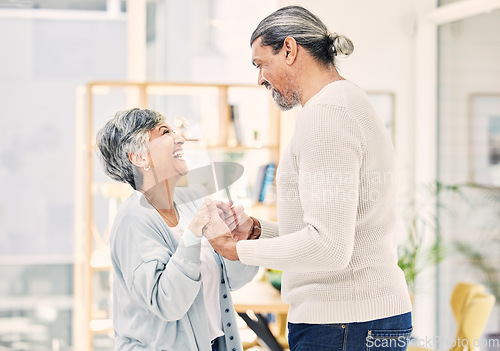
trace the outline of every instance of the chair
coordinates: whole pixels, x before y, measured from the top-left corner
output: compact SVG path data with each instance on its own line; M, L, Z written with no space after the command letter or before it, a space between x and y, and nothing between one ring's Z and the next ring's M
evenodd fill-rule
M495 297L491 294L484 292L479 292L473 296L468 304L464 308L462 314L462 318L458 327L457 336L467 341L466 346L462 345L457 345L450 350L455 351L460 351L464 350L473 351L479 349L474 346L474 341L479 339L485 327L492 309L495 303Z
M484 291L484 285L461 282L455 286L450 299L450 303L457 325L457 335L455 339L463 341L455 344L449 351L473 351L477 349L474 346L474 341L480 338L495 303L495 297ZM407 351L429 351L431 350L419 347L409 347Z
M459 325L466 307L470 302L471 300L476 294L484 292L485 285L462 282L458 282L455 286L450 299L450 303L457 325Z

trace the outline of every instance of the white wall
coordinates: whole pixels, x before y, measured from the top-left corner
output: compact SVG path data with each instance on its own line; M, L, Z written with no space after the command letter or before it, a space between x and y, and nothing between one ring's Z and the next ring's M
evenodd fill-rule
M354 53L347 58L339 60L339 68L341 75L357 84L366 91L373 91L392 92L395 96L395 140L396 150L399 156L401 178L403 185L412 182L413 142L413 129L414 107L413 103L414 91L414 25L415 17L412 0L392 0L370 1L363 0L337 1L312 0L304 1L293 1L281 0L281 6L300 5L305 7L320 17L331 31L346 35L354 42Z
M230 83L236 83L257 84L257 72L251 63L251 50L249 41L252 33L260 21L268 14L277 9L277 0L259 0L247 1L217 0L214 7L214 17L216 21L212 23L214 40L215 44L212 50L208 52L198 51L194 57L192 77L196 79L203 79L209 81L219 81Z
M277 0L242 0L238 1L224 0L188 0L180 2L176 0L158 0L157 5L157 33L155 55L154 61L156 66L154 79L161 80L217 83L256 84L257 74L251 63L251 51L249 41L251 35L260 20L277 8Z

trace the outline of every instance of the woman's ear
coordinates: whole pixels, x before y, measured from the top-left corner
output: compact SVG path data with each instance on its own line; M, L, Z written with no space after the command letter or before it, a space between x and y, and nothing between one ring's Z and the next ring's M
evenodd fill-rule
M149 167L150 165L148 156L142 153L130 153L129 155L129 159L132 164L139 168Z

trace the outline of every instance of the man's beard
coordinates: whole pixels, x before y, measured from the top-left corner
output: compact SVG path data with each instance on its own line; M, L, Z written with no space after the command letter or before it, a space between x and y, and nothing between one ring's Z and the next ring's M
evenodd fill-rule
M272 88L272 96L279 109L283 111L287 111L291 109L300 104L301 100L301 95L298 91L294 90L289 94L289 98L288 99L274 88Z

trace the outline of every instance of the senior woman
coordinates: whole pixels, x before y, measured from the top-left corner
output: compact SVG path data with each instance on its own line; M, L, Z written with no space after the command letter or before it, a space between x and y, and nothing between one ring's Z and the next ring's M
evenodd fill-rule
M121 206L115 219L110 239L112 265L115 273L113 288L113 320L115 332L115 350L177 350L181 351L202 350L242 350L237 328L236 317L229 291L239 288L253 278L259 268L227 260L216 254L202 233L210 218L207 207L199 198L197 193L187 188L175 188L178 181L188 170L183 154L184 139L174 133L161 114L150 110L137 108L117 113L98 133L96 143L105 172L113 179L130 184L135 191ZM209 224L212 229L229 231L222 220L217 218Z

